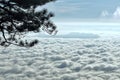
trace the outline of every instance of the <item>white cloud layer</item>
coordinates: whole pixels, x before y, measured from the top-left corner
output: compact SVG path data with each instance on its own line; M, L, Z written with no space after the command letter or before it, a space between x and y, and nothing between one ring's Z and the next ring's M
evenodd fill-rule
M29 48L22 48L14 46L12 46L4 50L4 48L2 47L0 47L0 80L119 80L120 78L120 52L120 41L114 39L104 40L96 39L98 40L83 39L85 40L77 39L41 39L39 45L36 46L28 49Z

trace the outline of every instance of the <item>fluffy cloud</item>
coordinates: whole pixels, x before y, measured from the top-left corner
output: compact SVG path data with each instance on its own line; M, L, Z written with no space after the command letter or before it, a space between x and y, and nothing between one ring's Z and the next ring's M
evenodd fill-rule
M104 79L111 80L115 80L113 79L119 80L119 79L120 73L119 75L120 70L119 66L120 62L119 63L120 60L119 55L120 57L119 51L120 53L120 42L117 38L117 40L109 39L108 40L100 39L95 40L95 39L48 39L41 39L39 45L33 47L29 49L27 48L22 48L14 46L8 47L5 51L3 47L0 47L0 79L3 80L106 80Z
M116 19L120 19L120 7L117 7L114 12L109 12L106 10L102 11L101 14L102 19L103 18Z
M120 7L117 7L114 13L113 12L113 17L116 19L120 19Z

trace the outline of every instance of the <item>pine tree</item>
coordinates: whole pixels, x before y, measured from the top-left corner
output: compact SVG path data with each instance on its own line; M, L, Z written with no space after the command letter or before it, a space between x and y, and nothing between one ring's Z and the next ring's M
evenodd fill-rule
M31 47L38 43L38 40L30 41L32 42L27 42L27 40L23 41L21 38L21 36L29 32L40 32L42 30L50 34L55 34L57 32L56 27L52 22L51 19L51 17L54 17L54 14L52 12L48 12L47 8L37 12L36 10L35 12L36 7L39 6L45 5L47 3L55 1L56 0L0 0L0 45L3 46L8 46L12 44L14 45L27 47Z

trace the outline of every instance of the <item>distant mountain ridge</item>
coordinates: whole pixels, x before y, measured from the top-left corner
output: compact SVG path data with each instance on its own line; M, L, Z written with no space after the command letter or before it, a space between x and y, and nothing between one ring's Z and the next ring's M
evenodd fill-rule
M72 32L64 35L57 35L54 37L63 38L99 38L100 36L96 34L88 33L82 33L76 32Z
M46 38L82 38L86 39L89 38L87 39L92 38L100 38L100 36L96 34L90 33L84 33L74 32L70 32L72 33L58 35L50 36L52 35L40 34L34 35L34 36Z

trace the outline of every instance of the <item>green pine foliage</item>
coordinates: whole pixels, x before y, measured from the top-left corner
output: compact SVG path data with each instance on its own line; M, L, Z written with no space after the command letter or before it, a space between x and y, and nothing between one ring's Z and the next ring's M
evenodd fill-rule
M42 30L50 34L56 34L57 30L55 29L57 28L50 19L55 16L54 15L52 12L48 12L48 10L46 9L44 9L38 12L35 11L36 7L39 6L45 5L47 3L55 1L56 0L0 0L0 45L3 46L7 47L8 46L12 44L15 45L25 47L31 47L38 43L38 40L30 41L32 42L27 42L27 40L23 41L21 38L21 35L23 35L27 33L32 31L33 32L40 32Z

